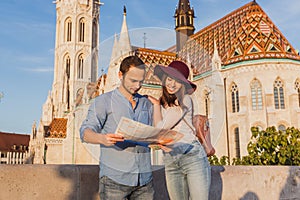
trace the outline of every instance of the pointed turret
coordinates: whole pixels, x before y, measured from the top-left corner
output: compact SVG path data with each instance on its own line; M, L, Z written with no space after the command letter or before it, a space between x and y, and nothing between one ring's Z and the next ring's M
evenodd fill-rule
M222 65L221 59L219 55L218 50L215 39L214 42L214 50L212 60L212 71L219 70L221 69L221 63Z
M109 65L114 65L112 64L117 63L117 61L120 56L119 52L119 48L118 43L119 45L118 41L118 37L116 33L114 36L114 41L112 51Z
M177 52L181 50L186 41L188 40L189 36L193 35L195 30L194 23L194 19L195 17L193 8L191 8L189 0L179 0L178 7L176 8L174 17L175 19L176 42L176 50Z
M32 127L31 131L30 140L35 139L37 134L36 121L34 121Z
M118 72L119 72L119 65L122 59L130 54L132 50L128 30L126 18L127 14L126 8L124 5L123 14L123 21L119 39L118 39L116 34L115 36L114 43L111 56L110 63L108 69L107 77L104 88L104 92L107 92L112 90L117 87L120 83Z
M124 5L123 14L123 22L120 35L119 42L119 50L121 51L120 54L123 55L128 53L132 50L129 35L127 25L126 17L127 13L126 8Z

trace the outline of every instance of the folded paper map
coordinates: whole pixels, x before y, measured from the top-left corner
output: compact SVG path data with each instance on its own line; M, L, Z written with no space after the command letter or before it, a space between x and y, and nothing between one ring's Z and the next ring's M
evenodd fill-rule
M173 130L167 129L161 129L138 122L125 117L122 117L119 123L117 128L116 133L123 135L125 140L130 140L142 142L145 142L149 144L159 144L168 145L176 143L179 140L183 137L183 134Z

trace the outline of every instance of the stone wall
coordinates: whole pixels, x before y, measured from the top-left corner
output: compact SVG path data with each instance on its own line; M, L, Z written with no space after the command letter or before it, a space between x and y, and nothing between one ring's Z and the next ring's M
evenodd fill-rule
M99 168L95 165L0 165L0 186L1 190L0 195L1 200L11 199L26 200L59 200L98 200L98 174ZM300 166L212 166L212 182L210 196L211 200L248 200L291 199L300 199ZM154 182L156 193L156 200L168 200L164 177L164 169L160 166L154 166Z

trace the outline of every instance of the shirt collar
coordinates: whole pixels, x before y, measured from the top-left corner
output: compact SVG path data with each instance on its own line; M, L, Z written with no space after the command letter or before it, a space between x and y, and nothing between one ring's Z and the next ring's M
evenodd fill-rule
M116 88L115 90L116 94L120 96L128 101L129 101L119 90L119 88ZM133 95L133 100L137 102L139 101L139 96L141 96L137 93Z

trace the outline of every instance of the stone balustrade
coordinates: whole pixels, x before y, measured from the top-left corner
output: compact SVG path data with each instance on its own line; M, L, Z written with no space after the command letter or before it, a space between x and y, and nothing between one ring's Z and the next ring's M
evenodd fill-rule
M0 150L0 164L25 164L26 161L28 157L28 152L1 152Z
M98 200L98 175L99 169L97 165L0 165L0 200L7 200L13 199L24 200L94 200ZM210 200L216 200L283 200L296 200L300 199L300 166L212 166L212 182L210 192ZM163 166L154 166L154 182L156 194L155 200L169 200L165 184L164 171Z

